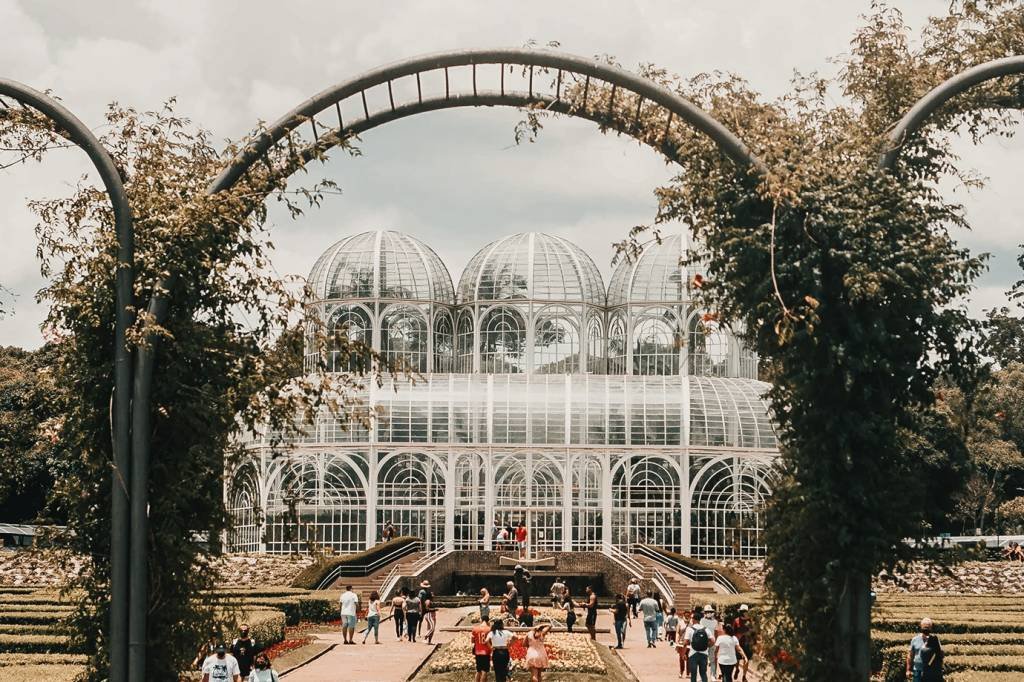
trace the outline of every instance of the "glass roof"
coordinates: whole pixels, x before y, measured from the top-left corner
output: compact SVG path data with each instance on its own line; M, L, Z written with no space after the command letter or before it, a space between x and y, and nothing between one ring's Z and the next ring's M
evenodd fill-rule
M470 261L461 276L458 291L458 303L467 303L475 301L523 300L582 302L603 306L605 302L605 290L599 271L591 258L579 247L562 238L534 232L511 235L493 242L482 249Z
M371 231L344 238L328 248L313 266L308 281L317 299L377 298L434 301L445 304L454 304L454 292L450 274L436 253L423 242L405 233L394 231Z
M686 255L687 241L681 233L663 237L660 242L648 243L635 260L624 260L619 263L612 276L608 291L608 306L615 306L630 303L681 303L689 300L688 283L697 269L681 267L680 262Z

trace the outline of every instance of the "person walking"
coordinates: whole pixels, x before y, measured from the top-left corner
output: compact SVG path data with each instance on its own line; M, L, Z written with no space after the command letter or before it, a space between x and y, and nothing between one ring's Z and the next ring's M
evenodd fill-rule
M719 633L719 623L715 616L715 607L711 603L704 606L701 623L707 632L712 644ZM712 678L716 678L717 662L714 656L710 656L708 660L708 669L709 673Z
M528 532L524 521L521 520L515 531L515 540L518 547L520 559L525 559L527 556L527 544Z
M227 653L227 648L223 642L219 642L214 649L214 653L204 661L202 669L202 682L240 682L241 678L237 661L233 656Z
M565 589L565 585L563 582L561 577L557 577L555 581L553 582L550 593L552 605L555 608L559 608L561 604Z
M276 671L273 670L269 657L264 653L260 653L255 657L253 669L247 679L247 682L279 682L279 677Z
M633 576L630 580L626 588L626 600L631 612L631 617L635 619L638 615L637 609L641 598L641 588L637 578Z
M433 597L430 582L426 579L420 582L420 588L417 594L420 600L421 608L421 616L419 622L419 630L418 634L420 634L424 625L426 611L423 608L425 603Z
M733 626L735 634L748 661L753 658L753 638L748 617L749 607L747 604L741 604L738 610L738 616L734 619Z
M619 649L624 649L623 645L626 637L626 631L629 614L629 608L622 594L616 594L613 606L609 609L613 615L613 620L617 643L614 648Z
M676 614L676 608L672 607L669 611L669 614L665 621L665 636L666 640L671 646L675 646L677 632L679 624L679 619Z
M436 627L436 614L437 610L433 603L432 595L426 598L422 603L423 620L424 624L423 629L426 631L422 634L428 644L432 644L432 639L434 635Z
M943 682L944 678L943 667L943 661L944 655L938 638L933 632L927 638L920 652L922 663L921 678L921 682Z
M663 636L662 632L664 624L665 612L667 609L667 602L658 591L654 593L654 598L658 605L655 618L656 622L656 640L660 641Z
M639 608L643 621L647 644L648 649L656 647L657 633L658 632L656 615L659 607L652 591L648 591L645 598L640 601Z
M598 613L598 603L597 596L590 585L586 586L587 602L585 606L586 613L585 624L591 640L596 640L596 624Z
M514 637L513 633L505 629L503 620L497 618L491 626L491 630L487 635L486 640L492 648L492 660L496 682L507 682L508 677L510 657L508 648Z
M920 632L912 638L906 660L906 677L912 678L912 682L922 682L922 675L924 667L924 662L922 656L922 651L925 647L928 640L932 633L933 625L933 621L929 618L924 618L920 623Z
M489 623L490 617L490 595L486 587L480 589L480 599L478 599L480 620L484 623Z
M691 618L691 623L684 632L683 643L686 650L687 664L691 682L696 682L699 673L702 682L708 682L708 657L709 649L714 640L698 617L696 610Z
M722 682L736 682L739 661L743 661L743 669L742 680L746 680L746 676L748 665L748 660L735 634L735 630L731 624L727 623L723 626L724 634L715 638L714 648L716 659Z
M369 602L367 610L367 626L364 635L363 644L365 644L372 628L375 640L374 644L380 644L379 639L379 626L381 618L381 607L379 593L376 591L372 591L369 597Z
M525 664L531 675L531 682L542 682L542 674L549 664L544 640L551 628L551 624L540 624L526 635L527 648L525 659Z
M358 595L352 591L352 585L347 585L345 590L340 597L340 612L342 623L343 644L350 645L355 645L354 636L357 619L357 615L359 600Z
M566 629L568 633L573 633L573 627L577 619L577 615L575 611L576 604L568 593L564 595L561 607L565 612L565 617Z
M408 637L408 641L412 642L416 641L417 628L420 620L421 600L416 594L412 594L405 599L406 630Z
M491 625L486 619L482 619L480 623L473 627L471 634L476 673L474 682L486 682L491 665L491 660L492 648L487 637L491 630Z
M257 650L256 643L250 636L250 630L248 624L242 624L240 627L239 637L232 642L230 654L238 661L239 673L243 680L247 680L251 672L255 655Z
M400 641L402 639L405 622L405 601L408 591L403 587L400 592L391 601L391 610L390 614L394 621L396 635L396 639Z

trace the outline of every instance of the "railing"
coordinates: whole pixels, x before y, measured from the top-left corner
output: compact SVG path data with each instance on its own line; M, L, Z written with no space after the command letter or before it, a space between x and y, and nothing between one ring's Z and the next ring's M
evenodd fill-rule
M700 582L713 582L721 587L730 594L740 593L734 584L718 571L713 569L704 569L694 568L656 551L644 545L637 544L633 546L634 553L644 556L656 562L669 569L677 572L692 580Z
M390 593L395 587L401 578L402 577L399 571L401 564L397 562L386 575L382 581L379 593L379 597L382 602L387 599Z
M433 550L432 550L416 561L410 568L408 573L417 577L424 570L449 553L443 545Z
M324 589L340 577L345 576L368 576L390 563L410 554L420 551L422 545L422 541L413 541L402 546L382 557L368 564L360 565L342 565L334 568L317 584L317 589Z
M669 605L676 606L674 592L671 587L666 576L661 571L656 568L652 568L652 573L651 580L657 587Z
M602 550L604 554L617 563L618 563L629 572L638 578L643 577L645 572L642 564L641 564L628 554L620 550L609 542L602 542Z

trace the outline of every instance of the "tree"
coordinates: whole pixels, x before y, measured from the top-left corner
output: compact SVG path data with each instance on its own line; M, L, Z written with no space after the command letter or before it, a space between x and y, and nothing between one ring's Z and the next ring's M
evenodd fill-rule
M141 312L164 274L176 273L169 315L161 326L142 311L129 337L132 344L156 344L158 360L153 382L149 554L148 664L151 676L173 678L190 660L197 642L207 637L219 603L207 594L217 587L217 575L207 568L207 557L192 539L197 532L211 539L213 550L228 521L223 504L223 474L230 464L233 436L262 422L282 439L323 408L343 414L354 407L353 389L361 379L348 374L295 376L302 333L322 350L332 340L344 354L362 348L343 337L328 339L317 316L306 316L302 286L278 277L269 266L265 196L283 202L294 217L320 203L333 187L328 181L309 188L286 188L286 179L307 162L285 152L268 154L266 167L230 192L206 197L206 185L239 148L231 144L224 152L214 148L206 131L175 115L171 101L160 111L143 113L116 105L109 107L103 142L120 168L135 216L136 298ZM44 272L50 282L40 295L50 306L47 324L53 331L54 410L63 416L56 435L70 471L56 481L51 507L67 518L69 547L91 559L72 586L82 596L71 622L77 642L90 657L90 679L105 679L108 665L110 488L123 482L111 468L110 405L114 309L114 245L111 210L105 194L82 179L69 196L33 201ZM19 148L44 150L55 135L43 122L18 137ZM33 122L0 120L0 140L15 134L3 126Z
M961 304L984 262L956 245L948 230L967 224L961 207L941 195L939 181L949 174L970 185L975 179L957 169L949 144L950 132L965 131L976 141L993 134L1009 134L1022 98L1012 78L989 82L953 100L929 120L929 126L905 142L893 172L877 169L889 129L925 92L972 64L1024 52L1023 5L1019 0L953 1L948 14L931 19L920 37L913 39L899 12L876 2L834 76L797 75L791 93L767 102L737 75L708 73L684 81L650 65L643 73L693 101L743 139L765 165L762 173L732 164L706 136L679 123L667 126L658 111L605 90L581 98L578 86L563 90L565 105L613 115L640 138L664 145L680 163L681 173L658 191L660 224L678 220L688 226L701 250L687 263L702 268L694 293L727 324L746 331L746 340L771 366L775 383L769 394L780 437L780 474L766 514L768 630L792 663L775 671L784 679L864 681L868 676L868 597L870 576L908 556L904 538L925 536L930 524L921 503L933 483L920 476L914 438L935 401L933 384L941 374L959 383L979 364L972 337L976 329ZM633 230L623 248L644 237L643 230ZM540 111L528 119L531 130L539 128Z
M7 522L37 522L44 511L49 493L66 460L56 443L59 419L53 408L52 397L56 391L50 366L52 352L46 347L34 352L12 347L0 347L0 461L4 464L0 479L0 520Z

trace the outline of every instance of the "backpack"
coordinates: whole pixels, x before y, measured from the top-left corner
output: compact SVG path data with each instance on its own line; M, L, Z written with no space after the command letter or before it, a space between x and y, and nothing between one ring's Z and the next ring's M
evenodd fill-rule
M691 649L697 652L707 652L709 645L709 636L705 628L699 627L694 629L690 642Z

